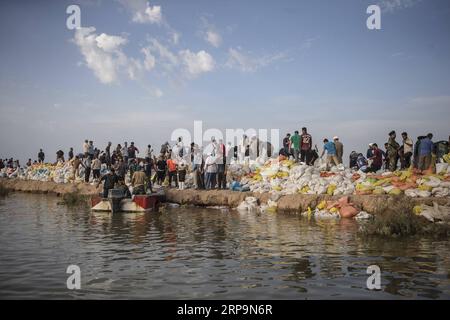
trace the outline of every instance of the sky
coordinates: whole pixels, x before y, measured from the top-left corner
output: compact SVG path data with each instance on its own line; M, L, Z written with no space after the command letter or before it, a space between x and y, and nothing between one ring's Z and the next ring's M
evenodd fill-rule
M345 158L353 150L365 153L368 143L384 144L391 130L406 131L414 138L432 131L435 141L447 140L450 133L450 2L446 0L289 0L272 1L252 0L153 0L0 1L0 158L36 159L39 148L43 148L49 161L55 160L57 149L81 151L84 138L93 141L102 150L110 140L113 144L134 141L142 150L151 143L157 151L162 143L170 140L175 129L186 128L193 136L194 121L202 121L202 129L279 129L281 140L286 133L306 127L313 137L313 141L321 150L323 138L337 135L344 144ZM366 23L368 6L374 4L381 8L381 30L368 30ZM67 7L74 4L80 7L81 28L67 28Z

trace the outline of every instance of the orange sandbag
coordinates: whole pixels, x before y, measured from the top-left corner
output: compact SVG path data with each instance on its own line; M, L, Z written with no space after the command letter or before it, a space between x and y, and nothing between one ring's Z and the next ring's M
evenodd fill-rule
M338 208L340 207L340 203L337 201L327 201L327 205L326 210L328 210L328 211L334 207Z
M354 207L350 205L346 205L346 206L341 207L339 211L341 217L344 218L352 218L358 214L358 210Z

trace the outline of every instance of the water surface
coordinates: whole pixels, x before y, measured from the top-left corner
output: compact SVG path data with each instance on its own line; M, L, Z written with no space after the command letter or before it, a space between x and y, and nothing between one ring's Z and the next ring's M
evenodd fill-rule
M165 213L125 214L90 213L89 209L70 209L59 204L56 196L15 193L4 199L0 199L0 299L59 299L63 298L90 299L163 299L167 298L176 299L450 299L450 241L437 241L429 238L385 239L365 239L357 235L358 223L352 220L313 222L294 215L245 213L196 208L172 208ZM382 290L374 291L366 289L367 269L371 264L381 267ZM81 290L68 290L66 268L73 263L81 268Z

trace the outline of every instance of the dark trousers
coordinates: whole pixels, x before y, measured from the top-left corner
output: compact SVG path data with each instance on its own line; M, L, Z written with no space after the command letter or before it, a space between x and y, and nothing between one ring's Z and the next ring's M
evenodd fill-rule
M409 152L404 154L403 155L401 159L401 169L405 169L409 168L411 164L411 160L412 154L413 153Z
M85 182L88 183L89 181L91 170L91 169L92 168L89 167L85 168Z
M157 183L160 185L162 185L163 181L164 183L165 175L165 171L157 171Z
M174 171L170 172L169 170L169 187L173 186L172 185L172 180L174 180L176 184L176 187L178 187L177 171Z
M94 169L93 172L93 178L96 179L100 178L100 169Z
M311 160L311 154L310 150L301 150L300 153L300 161L305 163L309 164L309 163Z
M217 180L218 188L221 189L226 189L226 177L225 168L225 164L218 164Z

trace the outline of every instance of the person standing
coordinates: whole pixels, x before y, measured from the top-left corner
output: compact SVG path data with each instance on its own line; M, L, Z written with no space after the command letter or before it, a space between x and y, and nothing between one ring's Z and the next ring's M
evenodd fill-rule
M83 162L83 165L85 169L85 183L89 183L91 171L92 165L92 159L90 155L86 156Z
M396 141L396 132L392 130L389 134L389 137L387 149L387 154L389 161L388 170L392 172L394 172L397 168L398 157L398 153L400 146Z
M401 170L406 169L410 167L411 165L411 159L413 152L413 142L411 138L409 138L407 132L403 132L402 134L403 144L403 156L401 160Z
M210 153L206 159L205 161L205 165L204 169L205 173L205 181L206 189L214 189L216 185L217 166L216 162L216 158Z
M128 162L134 161L136 158L136 153L139 153L139 151L137 147L135 147L134 142L131 142L131 144L128 148Z
M42 149L41 148L38 154L38 161L39 163L43 163L45 159L45 155Z
M295 162L298 162L299 160L300 146L300 142L301 138L298 131L295 131L294 135L290 137L291 145L292 149L293 147L293 151Z
M164 159L164 156L161 154L158 158L156 165L157 177L157 182L160 187L163 183L164 182L167 169L167 163Z
M82 150L83 150L84 157L87 157L89 153L89 143L87 139L86 139L83 144Z
M73 174L73 180L75 181L76 179L79 175L79 167L80 165L85 166L82 163L82 162L78 155L72 160Z
M126 165L128 165L128 143L126 142L124 142L124 146L122 148L121 153L123 158Z
M413 162L414 168L418 169L419 167L419 163L420 145L421 141L426 137L424 136L418 136L415 144L414 147L413 154L414 152L413 158Z
M338 160L339 164L341 164L343 163L342 158L343 160L343 144L339 141L339 137L337 136L336 136L333 138L336 150L336 156Z
M169 182L169 187L172 187L172 182L174 179L177 188L178 188L177 169L177 165L174 159L171 158L173 157L169 157L169 158L167 161L168 172Z
M101 163L100 159L97 156L92 162L92 167L93 179L94 181L98 181L100 179Z
M89 141L88 148L88 153L91 158L92 160L95 155L95 148L93 142L94 141Z
M201 169L203 157L200 148L195 144L193 148L193 169L194 185L195 189L199 189L202 187L201 184Z
M126 173L127 169L123 159L121 158L119 158L115 166L115 172L116 172L118 177L121 179L125 180Z
M73 147L71 147L68 153L68 159L69 161L73 159L74 157Z
M106 162L107 168L110 168L111 166L111 149L112 143L110 142L108 142L107 147L105 149Z
M323 141L324 145L323 152L322 150L321 158L323 158L325 151L327 152L326 167L327 172L330 168L330 164L334 163L334 165L337 165L338 164L338 160L336 156L336 151L335 144L327 139L326 137Z
M218 152L217 157L217 180L218 188L221 189L226 189L226 147L222 140L219 140Z
M179 162L178 167L178 176L179 186L179 190L184 190L185 188L185 182L187 170L187 165L183 159Z
M249 147L249 140L247 136L247 135L244 134L242 139L239 145L238 150L238 156L239 162L245 161L244 160L247 155L248 157Z
M307 128L303 126L302 130L301 141L301 149L300 153L301 153L300 161L305 163L309 163L311 158L312 140L312 136L308 133L307 132Z
M289 133L287 133L285 138L283 138L283 150L282 154L286 156L287 157L291 156L290 155L291 142L290 141L291 134Z
M426 170L430 168L431 163L433 148L433 144L432 140L433 136L430 132L425 138L421 140L420 144L419 153L419 158L418 169L423 170L421 171Z
M146 157L144 164L144 172L146 176L147 189L151 192L149 193L153 193L152 186L152 170L154 166L153 159L150 157Z

